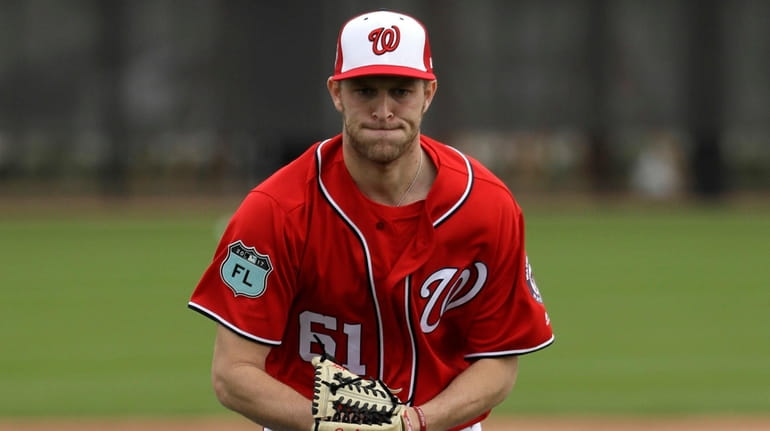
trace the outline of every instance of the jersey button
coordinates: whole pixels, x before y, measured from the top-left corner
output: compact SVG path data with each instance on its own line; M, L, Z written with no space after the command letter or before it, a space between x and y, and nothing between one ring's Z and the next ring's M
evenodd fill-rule
M385 223L382 221L378 221L375 226L376 226L376 229L381 230L383 230L385 227Z

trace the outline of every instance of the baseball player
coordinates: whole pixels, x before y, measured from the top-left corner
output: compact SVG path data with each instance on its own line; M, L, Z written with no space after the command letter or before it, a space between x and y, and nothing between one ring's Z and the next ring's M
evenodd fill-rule
M212 261L193 293L188 306L217 322L212 372L214 391L223 405L274 431L341 430L454 430L479 431L490 410L507 396L517 378L517 356L543 349L555 339L525 251L523 214L508 188L478 161L420 133L421 121L438 90L425 26L410 16L392 11L376 11L355 17L344 24L339 34L334 72L326 83L333 104L342 116L343 127L340 135L313 144L307 151L250 191L230 220ZM314 362L320 356L330 357L351 374L383 383L395 395L401 414L384 429L373 425L348 425L313 416Z

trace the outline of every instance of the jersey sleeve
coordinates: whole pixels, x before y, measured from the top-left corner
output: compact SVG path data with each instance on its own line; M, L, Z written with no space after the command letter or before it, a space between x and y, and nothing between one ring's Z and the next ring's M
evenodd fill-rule
M505 211L501 218L498 243L492 259L495 267L490 269L490 287L484 290L475 314L469 336L469 352L465 358L474 358L518 355L537 351L551 344L554 339L552 328L541 294L536 284L526 253L524 243L524 217L514 201L512 212Z
M231 330L251 340L271 345L280 345L294 293L292 279L293 269L291 243L286 236L288 222L286 213L271 196L258 191L252 191L233 215L216 249L213 260L203 274L190 299L188 306L227 327Z

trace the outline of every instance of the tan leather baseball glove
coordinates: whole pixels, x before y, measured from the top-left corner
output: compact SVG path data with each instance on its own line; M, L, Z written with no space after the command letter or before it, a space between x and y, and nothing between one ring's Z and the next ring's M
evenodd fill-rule
M312 412L315 419L314 431L412 431L405 416L405 407L389 388L379 380L371 380L354 374L328 357L315 357L312 362L315 369L314 398L312 404Z

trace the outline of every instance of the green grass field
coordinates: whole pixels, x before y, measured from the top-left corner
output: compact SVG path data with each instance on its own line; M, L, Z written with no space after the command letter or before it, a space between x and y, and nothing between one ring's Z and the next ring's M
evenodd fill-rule
M524 359L518 387L506 404L511 411L529 412L645 414L770 413L770 230L770 213L733 212L712 209L642 212L623 211L576 214L532 214L529 229L529 251L539 285L544 294L558 338L553 347Z
M710 209L645 210L631 209L528 210L528 253L557 334L557 342L546 350L523 357L517 387L499 411L538 414L617 414L770 413L770 210ZM0 350L0 417L36 416L170 416L224 413L212 395L208 375L214 324L186 308L187 298L214 251L218 221L234 207L195 212L109 211L68 211L58 217L51 211L0 213Z

